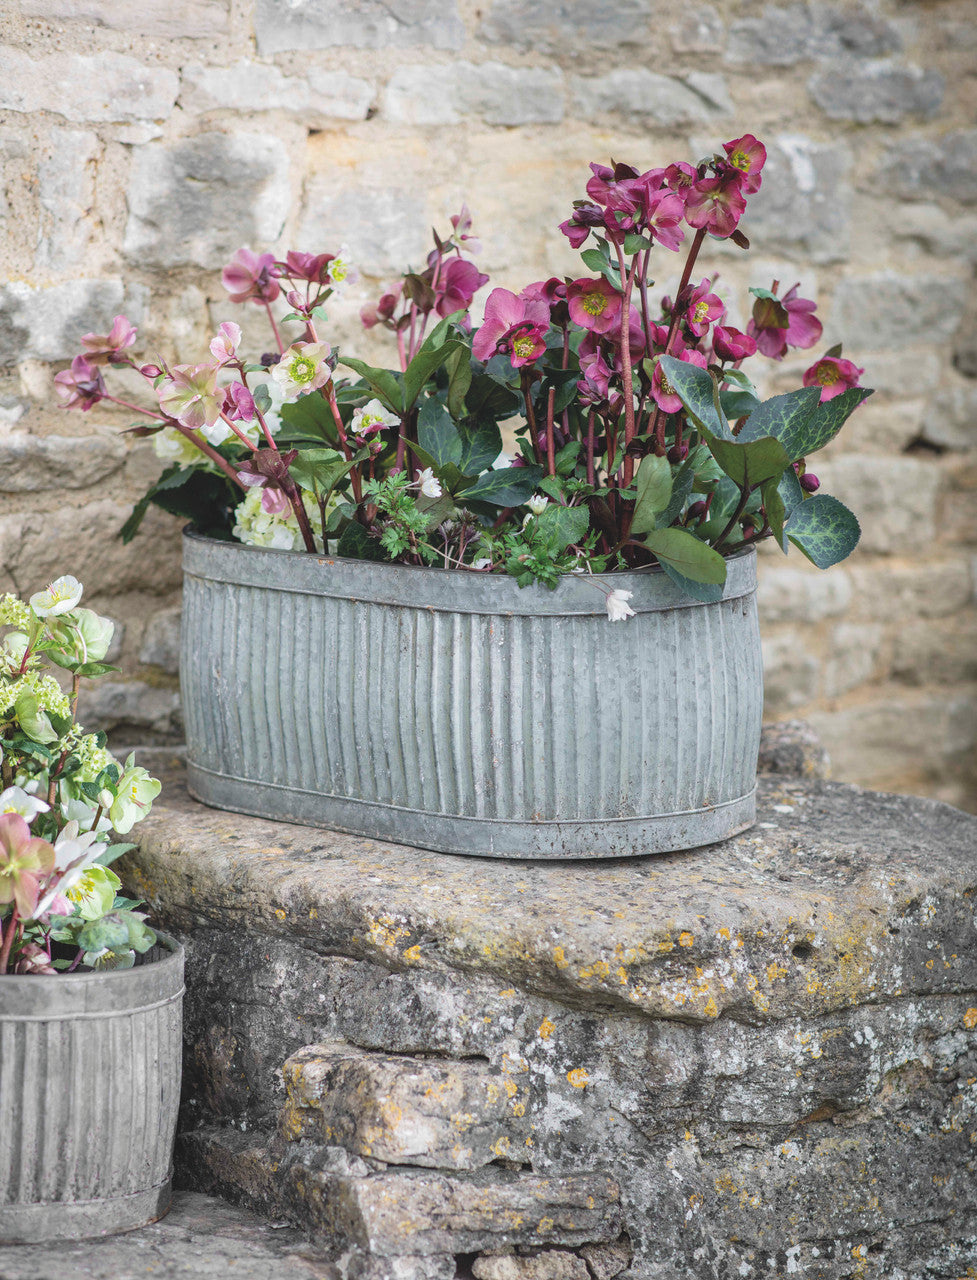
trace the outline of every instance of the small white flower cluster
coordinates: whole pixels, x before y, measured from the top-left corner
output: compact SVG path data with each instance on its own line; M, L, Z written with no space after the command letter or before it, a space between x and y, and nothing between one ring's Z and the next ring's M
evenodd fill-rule
M249 489L244 499L235 509L235 523L232 531L235 538L249 546L286 550L304 551L305 547L295 514L291 508L280 514L269 512L262 505L263 488L256 487ZM321 538L318 533L320 518L319 508L313 497L303 491L303 500L315 537L316 545L319 550L323 550Z

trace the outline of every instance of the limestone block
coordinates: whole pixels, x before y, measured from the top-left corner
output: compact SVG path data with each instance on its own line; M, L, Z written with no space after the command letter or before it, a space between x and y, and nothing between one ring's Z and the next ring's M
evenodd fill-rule
M392 176L388 182L370 178L358 184L346 183L337 186L331 175L320 173L311 175L305 186L302 218L296 242L322 248L348 243L353 260L362 273L382 277L402 272L406 262L416 261L419 247L419 229L425 225L425 204L405 180ZM369 219L363 219L363 209L370 209Z
M862 63L846 60L815 73L808 81L808 90L813 101L832 119L848 119L863 123L895 124L910 116L926 118L935 115L943 102L945 87L944 77L936 71L882 61Z
M107 677L84 685L79 704L79 715L88 730L123 731L130 735L174 738L181 730L179 690L175 689L155 687L139 680L117 680Z
M82 489L100 483L120 470L125 462L127 451L123 437L115 432L83 437L37 436L18 432L0 437L0 492L13 493L44 492L54 489Z
M530 1256L506 1255L481 1255L472 1263L472 1274L475 1280L591 1280L591 1273L583 1257L563 1250L551 1250Z
M930 621L917 621L901 627L893 640L893 676L909 685L931 684L948 687L966 680L977 680L977 614L970 609L937 627Z
M398 67L390 78L383 99L383 113L390 121L407 124L455 124L468 119L481 120L488 124L511 125L560 122L564 114L564 83L561 71L542 68L513 68L497 62L477 64L462 61L446 65L408 65Z
M644 42L649 36L650 0L562 0L558 3L541 5L530 0L493 0L478 29L478 37L488 42L529 48L549 54L566 54L568 50L605 49Z
M943 483L940 469L931 462L912 457L870 457L866 455L848 455L819 461L818 470L825 491L836 497L856 513L862 530L859 546L862 551L898 554L906 549L908 535L913 545L926 545L936 534L936 502Z
M631 1262L632 1252L630 1246L622 1241L597 1245L584 1245L579 1252L585 1259L595 1280L611 1280L622 1272Z
M618 1186L607 1176L582 1173L556 1177L492 1170L474 1174L447 1174L386 1171L366 1177L341 1179L327 1214L333 1228L368 1251L381 1256L445 1254L483 1250L498 1244L579 1244L616 1239L621 1229Z
M438 49L458 50L464 42L464 30L455 0L405 0L394 7L377 0L362 0L354 6L339 0L257 0L254 22L259 52L265 54L283 51L345 47L381 49L421 46Z
M147 287L115 278L75 279L45 288L34 288L22 281L14 280L0 287L0 365L9 365L30 357L48 361L71 359L80 349L80 339L84 332L108 332L115 314L123 311L135 324L141 320L147 295Z
M696 6L687 6L679 13L670 29L672 48L679 53L714 53L721 50L725 42L725 27L721 17L714 5L705 4Z
M852 160L850 149L843 144L820 144L802 135L781 135L767 142L767 157L761 189L750 200L744 224L745 231L763 245L765 252L797 254L817 263L843 261L849 256L852 191L849 176Z
M347 1267L346 1280L454 1280L457 1273L457 1264L454 1255L447 1254L443 1255L388 1257L378 1257L359 1251L352 1251Z
M681 78L665 76L643 68L627 68L611 71L596 77L575 76L572 81L572 110L575 115L587 117L604 113L619 113L668 125L686 124L714 120L732 112L732 104L724 78L712 72L692 72Z
M837 697L869 681L877 674L884 633L882 626L873 624L844 623L832 629L828 655L825 659L822 692L825 697Z
M829 573L792 567L767 560L760 565L757 596L761 625L792 621L809 623L845 614L850 606L852 595L851 577L847 568L837 566Z
M173 39L196 38L209 41L227 33L229 25L229 0L140 0L139 6L134 6L127 0L18 0L20 10L27 16L40 17L48 21L74 20L128 33Z
M967 295L967 284L962 278L888 272L879 272L861 276L847 275L838 286L825 326L825 340L842 341L851 353L867 346L866 335L870 333L872 346L882 351L893 348L901 348L916 342L939 342L951 339L960 321Z
M965 203L977 203L977 129L951 131L939 137L917 136L903 138L894 143L885 154L876 178L885 183L887 189L906 199L925 199L948 198Z
M944 449L964 451L977 448L977 383L961 381L946 385L926 407L921 429L923 439Z
M880 574L877 568L855 564L849 571L859 615L867 619L875 618L896 622L918 616L929 618L950 616L966 606L972 600L972 587L968 560L964 557L928 562L924 560L887 566L885 574Z
M17 112L52 111L72 121L108 122L165 119L172 112L178 88L178 78L175 72L163 67L146 65L127 55L105 51L95 55L52 53L36 58L8 46L0 52L0 108Z
M317 1136L319 1140L384 1162L438 1168L475 1169L511 1154L515 1142L521 1148L528 1130L526 1084L483 1063L375 1055L342 1045L309 1045L290 1057L282 1067L288 1098L282 1121L283 1132L290 1137Z
M91 237L90 213L94 202L94 165L100 149L96 133L86 130L57 130L52 132L48 146L38 166L39 198L44 218L38 231L37 264L53 271L69 271L81 265Z
M168 267L188 263L215 269L244 244L259 246L273 242L279 235L288 212L290 197L289 163L286 149L278 138L264 134L211 132L170 143L151 143L136 151L128 192L129 216L123 243L126 255L145 264Z
M203 112L219 109L246 111L283 110L299 118L308 125L316 125L337 119L361 120L366 118L374 96L374 86L368 81L338 69L311 69L303 76L286 75L276 67L242 59L229 66L190 64L183 67L179 104L186 110Z
M175 675L179 674L180 652L181 608L176 606L155 613L149 618L139 654L139 662L159 667L168 674Z
M901 49L901 40L896 27L867 5L854 3L846 5L815 5L765 6L761 15L740 18L730 26L727 54L728 61L738 64L770 66L789 66L806 59L849 54L861 57L875 57Z
M806 649L801 638L795 632L781 635L763 635L762 640L764 687L764 714L768 716L783 714L812 701L819 695L821 663L817 656Z
M112 594L128 590L170 591L181 583L179 521L154 510L148 514L137 541L127 547L114 535L131 512L129 504L105 498L78 508L62 507L50 512L33 511L0 516L0 562L26 589L35 590L68 571L91 588L97 583L99 591Z

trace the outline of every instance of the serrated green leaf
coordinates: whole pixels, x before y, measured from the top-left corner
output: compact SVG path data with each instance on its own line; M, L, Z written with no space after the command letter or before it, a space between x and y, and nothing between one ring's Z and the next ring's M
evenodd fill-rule
M314 441L334 447L338 446L339 437L332 411L328 403L320 394L301 395L296 401L281 405L280 416L283 428L278 437L282 444Z
M482 473L474 483L455 495L460 500L470 500L490 503L503 508L519 506L526 502L536 489L543 474L542 466L533 465L519 468L508 468Z
M348 460L337 450L329 448L301 450L289 469L291 475L297 483L307 490L328 496L339 482L355 465L355 460Z
M436 371L458 350L462 350L467 357L469 349L465 343L458 339L445 339L446 328L441 328L447 323L443 321L425 341L408 365L403 375L404 411L410 411L424 387ZM436 335L440 340L434 342Z
M626 255L632 256L653 243L648 238L637 233L629 233L625 235L623 243L623 250Z
M579 542L586 536L590 523L590 513L586 507L568 507L550 503L536 519L539 530L555 552L559 552Z
M649 454L640 461L635 480L637 493L631 528L633 534L648 533L657 527L657 517L668 505L672 495L673 482L671 466L665 457Z
M462 441L459 431L443 403L434 396L424 401L420 407L417 420L417 435L418 443L432 461L434 469L439 472L442 467L451 464L461 469Z
M786 516L786 509L784 501L779 491L779 481L776 477L764 482L761 490L764 511L771 530L780 545L786 552L784 529L784 523Z
M662 356L660 360L665 378L675 394L679 396L689 416L696 426L721 439L734 439L728 424L717 409L715 385L709 371L671 356Z
M98 952L105 948L112 950L127 946L129 934L128 925L118 914L110 913L96 920L88 921L78 934L78 944L88 952Z
M706 442L715 459L728 477L742 490L751 488L775 477L779 478L791 463L780 442L772 437L765 437L743 443L707 437Z
M723 584L726 578L726 562L717 551L686 530L675 528L667 528L650 532L645 538L645 544L663 565L667 564L692 581Z
M758 287L751 287L749 290L750 294L760 299L771 300L777 300L776 295L767 289Z
M794 510L785 524L786 535L813 564L822 569L830 567L847 557L857 545L860 535L860 528L857 518L844 504L829 495L819 493L809 498Z
M461 442L461 456L458 468L464 476L476 476L490 468L503 450L502 435L496 422L484 422L472 428L464 425L458 429Z
M444 363L448 377L447 406L453 418L460 419L465 415L465 400L471 385L473 375L470 349L466 344L460 343Z
M820 398L820 387L806 387L784 394L775 396L763 402L752 412L736 438L741 442L748 442L764 437L770 436L780 441L789 454L788 443L812 414Z
M851 388L839 395L816 405L806 419L780 437L792 461L808 456L823 447L835 437L851 414L874 391L866 388Z

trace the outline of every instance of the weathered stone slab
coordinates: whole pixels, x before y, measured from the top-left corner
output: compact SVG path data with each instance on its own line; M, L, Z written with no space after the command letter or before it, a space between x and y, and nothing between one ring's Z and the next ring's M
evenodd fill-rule
M491 864L205 811L169 788L143 829L144 846L127 861L132 881L188 943L186 1105L180 1152L184 1177L305 1225L329 1249L352 1249L368 1280L411 1277L409 1258L456 1259L462 1268L506 1269L525 1280L547 1265L574 1269L591 1244L634 1249L628 1280L710 1280L794 1273L816 1280L848 1280L860 1258L859 1280L962 1275L977 1261L975 1150L977 1146L977 955L972 940L977 878L977 819L934 803L780 775L762 779L759 822L752 831L711 849L601 865ZM495 1071L526 1090L526 1128L503 1160L473 1172L394 1165L325 1144L315 1123L287 1142L278 1126L290 1113L280 1070L284 1058L312 1042L333 1045L369 1085L359 1094L348 1078L331 1106L348 1108L350 1132L373 1117L391 1059L408 1058L426 1072ZM586 1230L568 1238L506 1235L507 1211L534 1226L544 1211L526 1194L534 1179L554 1183L572 1176L607 1179L621 1187L623 1237ZM436 1124L426 1155L446 1158Z
M425 1059L371 1054L346 1045L309 1045L287 1059L283 1067L288 1102L282 1112L282 1131L287 1138L314 1137L328 1145L339 1145L351 1153L399 1165L410 1164L434 1168L475 1169L511 1154L514 1142L523 1143L528 1132L526 1083L478 1061Z

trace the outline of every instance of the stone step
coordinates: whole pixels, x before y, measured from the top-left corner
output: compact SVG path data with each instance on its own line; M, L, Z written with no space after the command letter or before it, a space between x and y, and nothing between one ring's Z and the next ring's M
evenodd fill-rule
M4 1280L229 1280L341 1280L341 1272L297 1230L281 1222L277 1223L219 1199L189 1191L176 1191L170 1212L157 1223L112 1237L68 1242L0 1247L0 1277Z

